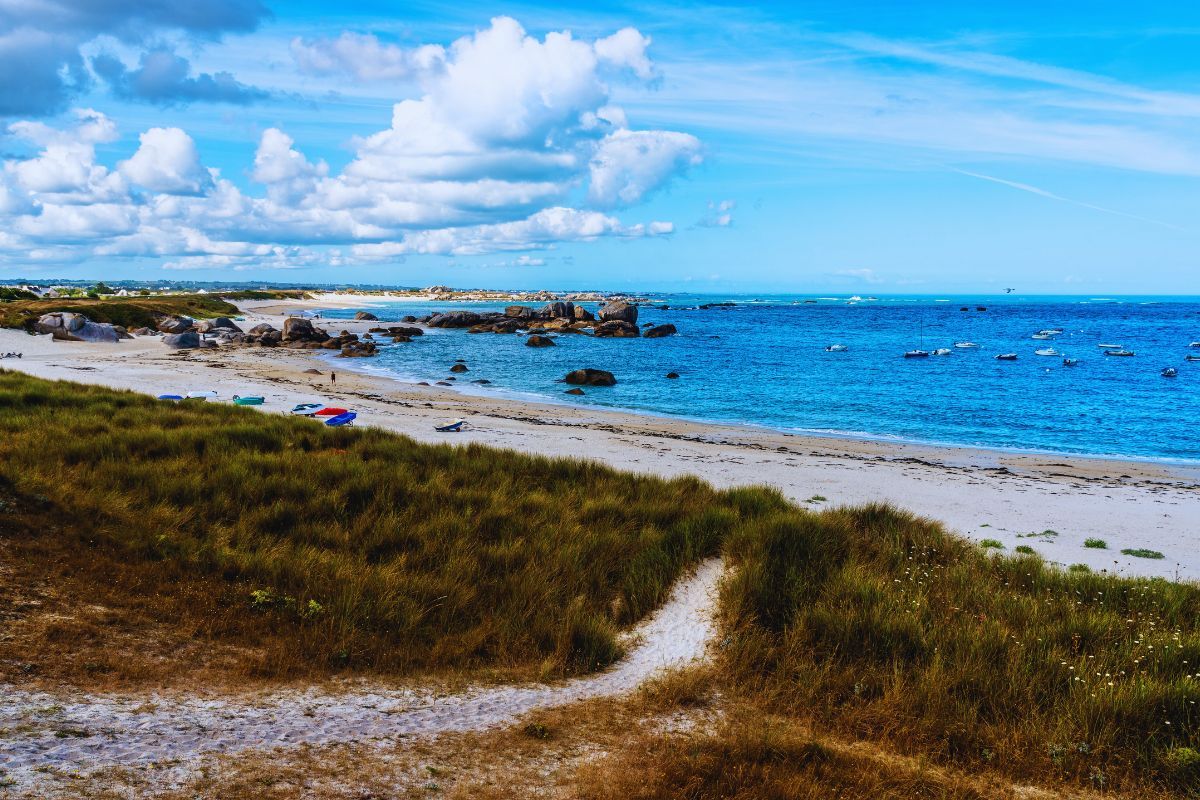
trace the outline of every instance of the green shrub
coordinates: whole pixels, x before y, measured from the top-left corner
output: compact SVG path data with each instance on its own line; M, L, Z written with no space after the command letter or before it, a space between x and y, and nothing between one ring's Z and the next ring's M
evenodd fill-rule
M980 546L985 549L1004 549L1003 543L996 539L986 538L979 542Z
M1099 549L1108 549L1107 541L1099 538L1090 537L1084 540L1084 545L1086 548Z
M1031 546L1025 545L1020 545L1014 548L1015 552L1023 554L1032 555L1036 554L1036 551Z
M1121 553L1129 556L1152 559L1161 559L1165 558L1164 554L1158 551L1144 548L1128 548L1121 550Z

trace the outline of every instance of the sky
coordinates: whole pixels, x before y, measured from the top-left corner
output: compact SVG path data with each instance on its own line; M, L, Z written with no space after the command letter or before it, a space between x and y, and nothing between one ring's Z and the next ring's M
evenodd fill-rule
M1161 2L793 2L746 7L681 3L315 2L311 0L0 0L0 277L378 284L466 287L867 294L999 293L1010 287L1023 294L1200 294L1200 7Z

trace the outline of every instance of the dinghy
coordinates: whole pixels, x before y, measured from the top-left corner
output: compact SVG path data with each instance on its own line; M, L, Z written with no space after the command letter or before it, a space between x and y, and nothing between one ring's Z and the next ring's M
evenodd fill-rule
M312 416L316 414L319 410L323 408L322 404L310 403L303 403L295 406L290 412L292 415Z
M1162 377L1169 378L1173 378L1177 377L1178 373L1176 368L1170 367L1162 369L1161 373Z
M435 430L439 432L460 432L465 421L460 419L445 425L435 426Z
M1079 362L1077 358L1067 357L1063 359L1063 366L1073 367L1078 365Z
M844 352L848 350L848 346L844 344L831 344L825 348L825 352Z
M210 390L205 391L194 391L188 392L185 399L199 399L204 400L217 398L218 394L216 391Z
M261 396L244 396L234 395L233 400L233 404L241 406L254 406L261 405L265 402L265 398Z
M1123 346L1119 344L1106 344L1102 343L1098 345L1099 348L1109 350L1119 350L1123 349Z
M1122 349L1117 349L1113 350L1105 350L1105 356L1132 357L1137 354L1133 351Z
M1057 356L1061 354L1053 348L1043 348L1035 350L1035 355L1042 356Z
M1200 362L1200 355L1187 355L1186 360L1190 362Z
M349 413L348 409L333 407L322 407L313 414L314 416L327 417L334 417Z
M980 346L976 343L967 341L957 342L954 345L955 348L962 349L968 349L977 348Z
M940 349L935 349L932 353L933 356L947 356L952 354L952 350L948 348L938 348Z
M356 418L356 413L352 412L344 412L344 413L333 416L324 421L327 427L338 427L351 425Z
M157 399L161 400L170 401L180 401L184 399L183 395L171 394L158 395Z

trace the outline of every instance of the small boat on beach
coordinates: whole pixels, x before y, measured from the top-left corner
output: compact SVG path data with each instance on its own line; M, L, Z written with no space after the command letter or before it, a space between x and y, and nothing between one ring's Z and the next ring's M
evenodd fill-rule
M1166 367L1161 372L1162 377L1169 378L1173 378L1177 377L1178 373L1177 369L1173 367Z
M1049 348L1042 348L1035 350L1035 355L1042 356L1048 356L1052 357L1061 355L1058 351L1051 347Z
M825 352L845 352L849 349L847 345L843 344L831 344L825 348Z
M1133 351L1122 349L1114 349L1110 350L1105 350L1105 356L1126 357L1132 357L1137 354Z
M357 416L354 412L347 411L343 413L329 418L325 420L325 425L331 427L338 427L351 425Z
M218 394L216 391L210 390L204 391L192 391L187 393L185 399L197 399L204 400L217 398Z
M262 396L246 396L234 395L233 400L233 404L241 406L254 406L261 405L265 402L265 398Z
M460 432L465 422L465 420L460 419L453 422L439 426L435 426L435 430L439 432Z
M967 341L957 342L954 345L955 348L962 349L968 349L977 348L980 346L978 344L973 342Z
M1018 355L1015 353L1005 353L1001 354L997 354L994 358L997 360L1012 361L1018 360Z
M162 394L157 397L157 399L167 401L180 401L184 399L183 395L171 394Z
M313 416L328 417L334 417L349 413L348 409L335 407L323 407L313 413Z
M289 412L294 415L307 416L313 416L324 407L322 404L312 403L303 403L296 406Z
M904 352L904 358L908 359L911 358L924 358L930 355L928 351L918 349Z

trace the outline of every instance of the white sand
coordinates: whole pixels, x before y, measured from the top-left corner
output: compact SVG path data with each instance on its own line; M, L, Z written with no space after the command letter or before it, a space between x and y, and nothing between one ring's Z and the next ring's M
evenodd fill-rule
M33 692L0 684L0 776L14 782L12 790L42 796L56 791L56 774L87 775L114 767L145 768L157 762L176 762L170 771L156 773L155 787L164 790L189 778L204 756L347 742L387 745L402 737L431 737L441 733L484 730L513 724L521 714L583 700L626 694L662 671L685 666L703 658L716 630L713 615L722 563L715 559L703 563L692 577L677 583L667 603L625 637L630 653L612 669L596 675L555 684L537 684L475 689L449 696L430 689L398 689L358 682L334 688L261 692L238 696L176 695L94 695Z

